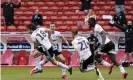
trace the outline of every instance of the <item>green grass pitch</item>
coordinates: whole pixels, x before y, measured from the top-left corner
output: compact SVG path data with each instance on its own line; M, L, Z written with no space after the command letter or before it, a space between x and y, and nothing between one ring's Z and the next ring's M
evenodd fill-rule
M44 66L43 70L43 73L39 74L35 74L32 76L29 75L29 73L32 68L30 67L10 67L12 68L6 67L2 67L1 69L2 73L1 71L2 80L64 80L61 77L61 69L59 68L45 68ZM94 71L83 73L80 72L78 68L73 68L73 74L71 75L70 76L68 72L67 72L69 79L67 80L97 80L98 78L95 74L95 72ZM121 76L121 73L120 73L118 68L114 67L116 68L113 68L113 70L112 74L109 75L108 73L108 69L106 68L100 68L100 72L101 71L103 76L105 79L106 80L123 80ZM133 67L126 67L128 68L124 68L128 71L129 74L126 80L133 80Z

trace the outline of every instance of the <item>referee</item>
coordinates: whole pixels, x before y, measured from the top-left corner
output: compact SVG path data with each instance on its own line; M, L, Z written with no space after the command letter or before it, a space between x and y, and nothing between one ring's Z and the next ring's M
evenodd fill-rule
M121 25L119 25L114 22L113 24L115 26L121 30L125 33L125 52L127 56L126 58L125 61L127 61L128 62L129 61L129 55L132 54L132 57L133 57L133 22L132 21L128 21L127 25L121 26ZM112 23L111 24L112 24Z

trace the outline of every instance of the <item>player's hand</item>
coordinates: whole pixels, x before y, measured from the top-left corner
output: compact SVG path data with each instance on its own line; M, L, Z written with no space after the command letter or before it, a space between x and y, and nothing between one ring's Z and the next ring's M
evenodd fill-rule
M76 10L75 13L77 14L79 11L80 10Z

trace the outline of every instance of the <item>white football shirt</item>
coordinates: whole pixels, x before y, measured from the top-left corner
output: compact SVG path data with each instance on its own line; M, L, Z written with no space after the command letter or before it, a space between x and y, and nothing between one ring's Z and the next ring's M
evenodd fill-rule
M77 36L72 42L72 44L74 48L78 53L80 57L80 61L88 59L92 54L90 50L90 47L88 43L89 43L87 39L85 37L81 36Z
M37 41L42 45L48 50L51 48L51 45L48 34L45 30L47 29L45 28L39 28L35 30L31 35L32 41L36 42Z
M105 36L107 37L102 37L104 36L100 33L104 31L105 32L103 28L98 24L96 24L94 28L94 34L98 39L101 44L106 44L111 41L107 35ZM106 42L102 43L103 39L105 41Z
M50 37L52 45L54 50L58 50L60 53L62 50L62 41L61 36L62 36L60 32L58 31L54 31L54 33L52 33Z

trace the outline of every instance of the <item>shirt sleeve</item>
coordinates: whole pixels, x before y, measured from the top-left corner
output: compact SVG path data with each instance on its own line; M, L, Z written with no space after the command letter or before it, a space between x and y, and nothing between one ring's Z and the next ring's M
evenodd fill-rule
M100 25L97 25L96 29L95 30L96 33L101 33L103 30Z
M63 35L59 32L58 35L60 37Z
M35 36L31 35L31 38L34 43L36 41Z

